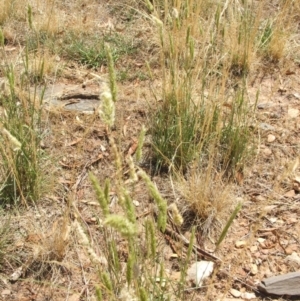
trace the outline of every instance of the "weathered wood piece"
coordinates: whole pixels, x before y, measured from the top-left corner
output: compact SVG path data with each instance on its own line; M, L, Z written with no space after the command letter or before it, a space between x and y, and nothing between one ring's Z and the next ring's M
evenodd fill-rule
M270 277L270 278L263 279L261 283L258 285L258 289L261 291L269 294L280 295L300 296L300 271L296 272L294 272L282 275Z

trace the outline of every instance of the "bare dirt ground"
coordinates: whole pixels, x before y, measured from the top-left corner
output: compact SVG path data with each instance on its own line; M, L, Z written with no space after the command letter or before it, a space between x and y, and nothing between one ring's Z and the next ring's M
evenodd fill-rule
M52 185L52 190L35 206L23 209L8 206L5 210L11 212L11 243L0 274L0 300L40 301L45 300L95 300L94 288L99 282L98 271L72 228L75 214L80 216L88 232L95 251L100 257L103 251L101 247L103 240L99 225L100 211L87 172L92 171L101 182L115 177L114 156L105 126L93 111L99 101L97 97L101 89L97 82L92 81L91 70L79 64L65 60L62 55L58 64L65 65L59 78L49 76L45 101L44 121L46 129L43 140L43 149L49 153L48 171L51 181L44 185ZM186 298L196 300L246 300L237 293L250 292L256 293L254 300L272 300L270 296L259 293L256 286L263 278L300 270L300 185L298 181L300 174L300 62L288 61L264 73L261 69L252 73L247 92L250 100L254 102L259 89L256 119L257 149L256 154L235 183L234 196L243 202L243 206L216 255L221 260L211 281L203 289L187 291ZM130 66L130 79L118 83L118 100L116 104L116 128L109 134L117 141L121 153L126 157L134 146L143 124L147 124L151 107L154 102L151 88L159 89L159 70L155 69L155 43L149 46L147 27L140 33L138 29L139 20L135 20L129 29L142 46L138 54L118 62L117 67ZM149 161L146 157L142 168L150 175L166 200L170 203L176 201L183 209L186 205L180 193L172 188L168 174L153 175ZM135 186L134 197L137 214L141 225L153 206L143 184ZM158 237L168 266L170 279L176 280L178 270L171 255L177 252L167 236ZM113 27L109 30L122 30L122 22L114 16L114 11L103 5L106 9L101 25ZM153 74L158 77L153 81L133 75L147 72L145 55L152 58ZM13 59L17 58L22 48L10 40L5 46L8 55ZM203 250L212 251L215 237L206 237L197 242ZM126 247L119 241L119 251L124 262L128 256ZM114 212L119 211L112 188L110 209ZM107 72L106 68L100 67L92 72L105 77ZM273 300L289 300L288 296L277 296ZM83 6L81 13L84 19L84 11L89 16L90 10ZM148 148L147 142L143 150L146 155ZM129 171L124 170L124 178ZM68 13L64 6L62 10Z

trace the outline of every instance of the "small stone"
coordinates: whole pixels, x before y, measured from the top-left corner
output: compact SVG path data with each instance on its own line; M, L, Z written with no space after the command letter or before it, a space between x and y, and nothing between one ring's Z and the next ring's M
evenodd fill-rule
M267 140L270 144L271 143L275 141L276 139L276 137L274 135L270 134L269 133Z
M241 294L241 297L247 300L255 299L256 297L257 296L253 293L245 292Z
M300 259L299 255L295 252L294 252L290 255L286 256L285 261L286 262L288 263L292 263L292 265L300 266Z
M265 242L265 239L260 237L260 238L257 239L257 240L260 244Z
M299 93L296 93L292 94L296 99L300 99L300 94Z
M246 288L245 287L241 287L240 289L241 293L245 293L246 292Z
M23 271L23 267L20 267L18 268L11 274L9 279L12 281L17 281L20 277Z
M250 249L251 253L255 253L258 249L259 248L255 245L253 246L251 246Z
M287 192L284 194L284 197L291 198L295 197L295 195L296 195L294 190L291 190Z
M247 244L246 241L236 241L235 246L237 248L244 248L246 245Z
M230 291L231 295L235 297L235 298L239 298L240 297L242 293L241 292L237 290L232 288L231 290L230 288Z
M278 219L276 224L279 226L282 225L286 224L286 222L280 219Z
M266 200L266 198L264 196L260 195L259 194L256 198L256 199L258 202L262 202Z
M257 108L260 109L264 109L270 107L271 107L271 103L261 103L257 105Z
M267 123L260 123L259 128L260 126L260 129L267 131L271 131L275 130L274 126L271 125Z
M137 207L141 204L136 200L134 200L132 201L135 206Z
M290 108L289 107L288 112L289 117L294 118L298 117L299 114L299 110L298 109Z
M191 281L197 286L201 287L203 283L203 281L211 275L213 271L214 267L214 262L206 261L201 261L193 263L188 269L187 272L187 279Z
M277 217L270 217L269 220L272 224L276 222L278 219Z
M251 275L256 275L258 272L258 268L256 264L251 264L251 268L250 269Z
M271 118L276 119L280 119L281 118L281 114L276 112L272 112L270 115Z
M268 148L266 148L263 150L263 154L267 156L270 156L272 154L272 150Z

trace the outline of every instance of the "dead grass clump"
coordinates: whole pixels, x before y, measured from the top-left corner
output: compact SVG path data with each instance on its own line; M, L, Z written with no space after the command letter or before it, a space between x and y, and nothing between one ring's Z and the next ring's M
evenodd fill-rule
M39 50L36 52L29 54L28 59L29 66L28 67L28 76L30 80L33 84L36 83L45 83L47 78L51 78L49 77L55 78L59 75L62 68L60 63L55 56L50 54L47 50Z
M1 0L0 7L0 23L2 26L8 17L10 13L11 7L10 9L11 3L13 1L7 0L3 0L2 2Z
M260 23L261 36L259 39L260 56L271 63L277 63L275 64L286 62L286 58L291 58L296 59L299 53L295 46L294 36L297 32L297 19L299 19L299 4L293 1L282 1L278 4L277 13L268 14L268 11L272 5L267 3L263 16L265 19Z
M228 215L233 208L235 201L232 186L227 183L222 181L222 175L210 170L205 170L201 171L195 170L185 178L181 177L178 182L179 190L187 204L187 208L196 213L199 224L199 228L205 237L209 236L213 236L215 237L219 235L224 225L228 218Z
M5 23L10 22L13 18L15 23L17 21L22 21L26 20L26 4L22 1L7 0L3 0L0 4L0 25L4 25Z
M49 277L49 271L50 273L50 278L57 267L58 269L64 266L63 262L68 250L70 241L70 230L71 232L70 222L66 216L55 221L49 231L39 231L36 229L28 233L25 244L25 250L28 252L26 261L22 267L22 272L25 274L31 274L34 278L38 279L41 277Z

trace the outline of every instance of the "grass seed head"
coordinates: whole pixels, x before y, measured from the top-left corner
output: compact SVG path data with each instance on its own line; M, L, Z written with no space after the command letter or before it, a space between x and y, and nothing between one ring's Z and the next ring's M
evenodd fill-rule
M130 237L134 236L137 232L136 226L131 222L127 219L122 216L113 214L111 214L105 219L104 224L112 227L118 231L119 233L125 237Z
M183 223L184 222L183 218L178 209L177 205L174 203L172 203L168 208L171 212L173 220L175 224L176 225L180 227Z
M13 147L13 150L16 151L20 150L22 146L21 142L7 130L4 128L3 127L2 131L6 136L10 142L12 147Z
M112 94L109 88L105 85L103 91L100 96L101 102L98 111L100 117L104 123L111 127L114 125L115 121L115 105L114 103Z

